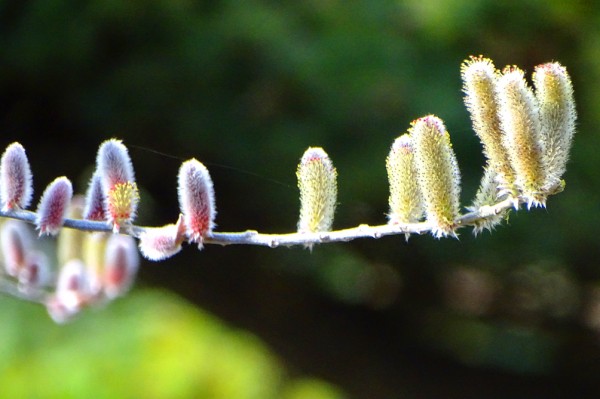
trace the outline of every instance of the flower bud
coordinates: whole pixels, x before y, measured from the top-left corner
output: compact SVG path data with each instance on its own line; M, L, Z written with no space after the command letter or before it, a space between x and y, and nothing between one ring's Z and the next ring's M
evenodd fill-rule
M485 212L498 202L499 198L497 171L491 168L486 168L479 187L472 205L466 208L472 212L477 212L484 213L485 217L475 222L473 233L477 235L485 229L489 231L493 230L495 226L501 223L506 216L507 211L504 211L498 214L491 212Z
M501 195L508 194L514 197L518 196L514 182L515 178L503 140L503 134L499 114L499 103L497 95L497 82L499 74L491 60L481 56L472 57L461 65L461 73L463 81L464 100L471 117L473 128L483 145L483 151L487 159L487 169L493 169L501 191Z
M32 238L28 226L23 222L15 220L7 220L0 226L0 243L2 251L4 268L7 274L13 277L17 277L24 266L25 268L27 255L32 249Z
M24 267L19 271L18 278L18 287L21 292L27 293L33 290L39 289L49 284L51 275L50 265L47 256L41 251L34 250L28 253Z
M23 147L19 143L15 142L8 146L2 156L0 162L0 200L3 212L18 209L24 209L28 207L31 201L33 192L32 185L32 176L29 163Z
M414 121L410 130L413 140L415 162L420 190L423 197L427 222L432 223L432 234L438 238L449 235L455 236L456 220L459 216L460 206L459 202L460 190L460 174L449 136L441 119L430 114Z
M560 185L560 178L565 172L575 128L576 114L572 83L565 67L555 62L537 66L533 75L533 80L536 91L536 96L539 106L539 113L541 125L541 137L544 143L544 164L547 169L544 188L550 190L554 186Z
M330 159L323 149L318 147L309 147L305 152L299 164L296 172L300 194L300 214L297 228L299 233L306 233L323 232L331 230L334 215L337 202L337 172Z
M422 218L424 211L422 197L419 187L416 167L414 161L414 151L412 137L408 134L404 134L395 140L386 161L386 166L390 188L389 205L390 209L389 218L389 223L393 224L416 223Z
M105 295L109 299L113 299L126 293L133 283L139 267L139 256L137 250L135 241L132 237L124 235L114 234L109 238L106 246L105 263L103 270L103 287Z
M190 159L182 164L179 170L178 177L178 195L180 210L182 214L188 240L192 242L198 243L199 248L202 248L203 238L213 230L214 226L214 219L216 214L215 205L215 195L212 181L208 171L204 165L195 159Z
M139 200L139 195L135 180L132 164L126 147L118 140L112 139L106 141L100 146L97 157L97 172L101 177L103 189L105 196L105 210L108 221L113 227L113 232L118 232L122 225L131 223L135 217Z
M515 181L529 207L534 206L544 205L546 198L542 191L546 178L542 156L544 152L543 143L541 139L541 128L536 98L524 78L524 72L516 67L506 67L498 82L498 92L500 104L500 117L502 129L504 133L505 143L513 169L516 175Z
M37 209L36 227L39 231L40 236L45 234L48 235L57 235L63 225L67 210L73 194L72 183L64 176L55 179L46 189L43 194Z
M183 217L181 214L176 224L170 224L162 227L154 228L146 228L139 236L139 247L142 254L145 258L154 261L158 261L166 259L174 255L180 251L182 243L185 238L185 226L183 222Z
M103 189L101 175L97 172L95 172L92 177L89 184L85 199L85 207L82 215L84 219L94 221L105 221L107 218L105 207L106 198Z
M59 272L55 293L49 297L46 303L47 310L54 321L58 323L62 323L67 321L81 310L91 299L91 294L89 289L85 266L81 260L77 259L72 259L62 266Z

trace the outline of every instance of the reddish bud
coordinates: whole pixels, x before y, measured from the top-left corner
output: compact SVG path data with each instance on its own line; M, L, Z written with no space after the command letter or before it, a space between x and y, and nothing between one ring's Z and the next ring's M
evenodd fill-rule
M186 228L186 233L189 241L198 243L201 249L204 237L211 232L214 226L214 219L216 214L213 184L208 171L203 164L195 159L191 159L183 163L180 168L178 176L178 194L181 213L183 214L183 221Z
M181 214L176 224L171 224L157 228L147 228L139 235L139 247L141 252L144 257L152 261L159 261L170 257L181 251L181 245L185 237L185 226L183 222L183 218Z
M19 143L15 142L7 147L0 161L0 199L2 206L2 211L8 211L16 209L23 209L28 207L31 201L33 192L32 185L32 176L28 160L26 156L24 148Z
M106 220L105 203L105 194L103 190L101 175L97 172L92 177L89 184L85 199L85 208L83 214L83 218L87 220L98 221L102 221Z
M109 239L107 243L105 257L105 262L103 274L103 284L104 292L107 298L112 299L122 295L128 291L134 281L139 265L139 257L136 246L135 240L130 236L113 234Z
M72 184L67 178L63 176L55 179L46 189L43 194L37 209L36 225L40 235L57 235L63 224L73 193Z
M8 220L1 225L0 232L0 241L4 263L4 267L8 275L15 277L19 275L21 269L25 266L27 253L32 249L32 238L29 230L26 224L22 222L14 220Z
M55 294L49 297L46 303L47 310L53 320L58 323L63 323L67 321L76 314L90 301L91 297L86 274L86 268L82 261L78 259L73 259L63 265L59 273Z
M47 285L50 281L51 272L47 256L43 252L34 250L28 253L24 267L19 271L18 278L19 288L21 291L26 293L32 290L38 289Z

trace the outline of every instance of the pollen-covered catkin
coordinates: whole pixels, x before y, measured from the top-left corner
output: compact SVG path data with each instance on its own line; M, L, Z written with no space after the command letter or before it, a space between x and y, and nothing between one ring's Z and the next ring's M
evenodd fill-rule
M102 186L105 197L105 205L104 207L108 221L113 227L113 232L119 232L121 226L125 224L130 224L136 216L137 207L139 202L139 194L136 183L132 164L126 146L119 140L111 139L102 143L98 151L97 160L97 172L101 177Z
M573 137L575 132L576 114L572 83L566 68L557 62L541 64L536 67L533 77L535 92L539 107L539 114L541 125L541 138L544 143L543 162L546 169L546 175L544 189L551 190L555 186L560 185L560 179L565 172Z
M500 191L500 197L506 194L516 198L518 194L515 185L515 179L514 172L511 166L508 153L504 142L499 113L499 102L497 94L497 83L499 74L490 58L478 57L472 57L464 62L461 67L461 74L463 82L464 100L471 117L473 128L483 145L483 152L487 159L487 170L495 170L495 178L498 183L497 187Z
M455 236L456 223L460 210L459 198L460 194L460 174L456 158L452 148L449 135L441 119L432 115L420 118L413 122L410 133L414 141L415 153L415 161L420 189L423 196L427 222L432 223L432 234L437 238L449 235Z
M543 188L546 178L542 156L544 151L544 146L541 136L541 129L537 101L531 89L527 84L524 78L524 72L516 67L506 67L498 82L498 91L500 103L500 118L506 145L511 163L516 176L516 184L528 206L544 206L546 198Z

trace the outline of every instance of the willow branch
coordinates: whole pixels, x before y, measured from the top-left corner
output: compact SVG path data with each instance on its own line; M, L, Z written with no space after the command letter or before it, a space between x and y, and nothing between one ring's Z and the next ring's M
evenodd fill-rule
M372 238L376 239L386 236L405 234L424 234L432 231L433 227L430 222L420 222L422 223L372 225L362 224L355 227L327 232L270 234L263 233L253 230L248 230L241 232L213 232L206 235L203 241L204 244L231 245L252 245L272 247L311 246L309 245L336 242L346 242L361 238ZM456 221L457 228L473 226L489 217L497 215L515 206L515 199L506 199L494 205L480 208L476 211L461 215ZM89 232L112 232L112 227L105 222L66 218L64 222L64 227ZM36 216L35 212L24 210L6 212L0 211L0 216L19 220L35 225ZM123 227L121 233L137 238L142 232L151 227L132 225ZM523 199L519 199L518 203L523 203Z

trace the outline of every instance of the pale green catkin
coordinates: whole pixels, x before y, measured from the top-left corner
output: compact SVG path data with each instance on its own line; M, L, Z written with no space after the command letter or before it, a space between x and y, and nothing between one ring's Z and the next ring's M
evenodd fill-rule
M565 172L572 141L575 132L576 114L572 83L565 67L555 62L540 65L536 67L533 76L536 97L539 105L539 115L541 126L541 138L544 142L545 150L543 156L546 174L544 189L550 190L554 187L561 184L560 179Z
M460 174L449 136L441 119L432 115L415 120L410 130L414 143L415 162L420 190L423 196L427 221L432 223L432 234L436 237L451 235L455 236L456 222L460 209Z
M298 186L300 191L300 214L298 224L298 232L310 233L331 231L335 210L337 203L337 172L328 156L321 148L315 147L310 147L305 152L298 166L297 171Z
M500 74L495 68L492 60L479 56L465 60L461 67L461 74L463 82L464 100L471 117L473 129L482 142L484 155L487 159L486 169L495 171L497 186L500 191L500 196L509 195L515 198L518 194L515 184L515 175L509 159L507 150L504 144L499 112L499 102L497 94L497 82Z
M512 166L516 174L516 184L528 206L544 206L546 199L543 189L546 178L543 159L544 145L541 136L541 127L537 102L533 92L524 79L524 72L516 67L506 67L498 83L498 91L500 102L500 117L506 145Z
M396 139L393 144L386 160L386 166L390 189L389 202L390 211L388 216L390 224L417 223L423 216L424 211L422 198L419 187L416 167L414 161L414 150L412 141L412 137L408 134L404 134Z

